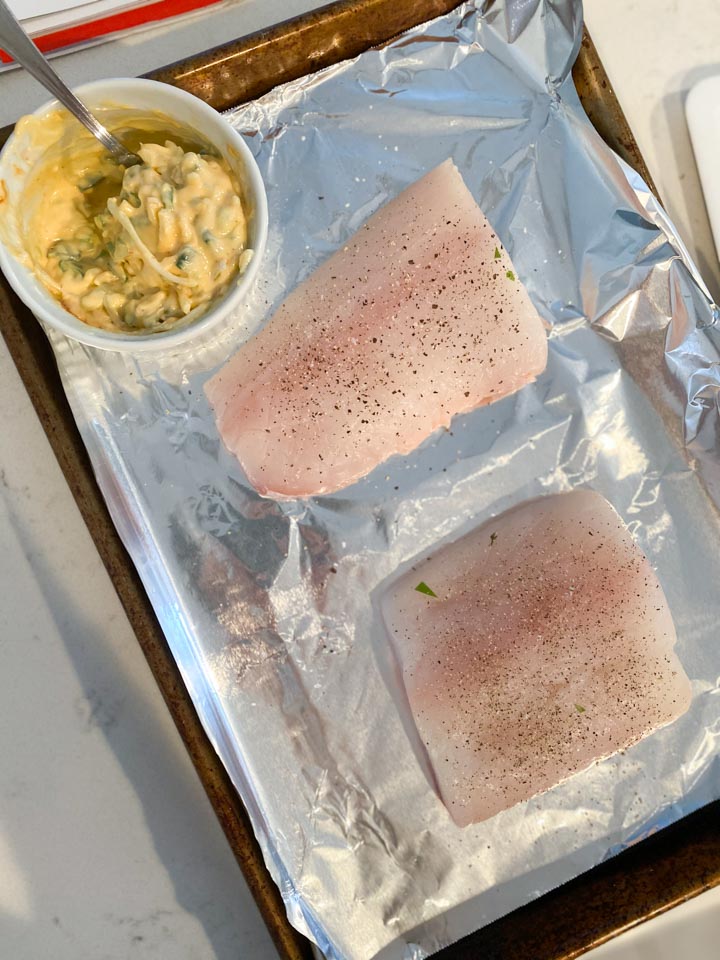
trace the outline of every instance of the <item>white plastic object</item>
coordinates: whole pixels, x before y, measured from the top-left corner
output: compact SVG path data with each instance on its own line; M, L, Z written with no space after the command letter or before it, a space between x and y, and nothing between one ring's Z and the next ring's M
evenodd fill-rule
M697 83L689 92L685 106L687 122L714 240L717 256L720 261L720 75L705 78Z

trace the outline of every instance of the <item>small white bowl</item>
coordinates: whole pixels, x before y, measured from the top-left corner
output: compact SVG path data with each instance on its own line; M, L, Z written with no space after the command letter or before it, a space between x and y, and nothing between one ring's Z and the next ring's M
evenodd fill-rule
M64 309L37 278L12 252L12 243L2 242L7 230L0 235L0 267L17 294L43 323L78 341L98 348L137 353L151 350L175 348L222 325L230 313L243 302L257 272L265 248L268 224L267 201L264 185L254 157L242 137L213 109L191 94L160 82L143 79L104 79L79 86L75 91L90 109L108 108L157 113L194 130L216 148L236 175L244 193L244 205L248 214L248 245L254 252L252 260L238 281L201 317L187 326L151 334L132 334L99 329L83 322ZM0 155L0 212L6 228L21 209L24 183L33 166L28 161L27 147L14 132ZM35 111L34 116L42 117L60 108L58 101L51 101ZM16 238L17 229L9 231Z

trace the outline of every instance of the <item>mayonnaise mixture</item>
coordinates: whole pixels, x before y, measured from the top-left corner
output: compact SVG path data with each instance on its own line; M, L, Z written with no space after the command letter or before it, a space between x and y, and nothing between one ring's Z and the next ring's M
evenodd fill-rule
M117 166L110 156L96 156L90 167L86 149L38 170L28 189L39 197L27 234L27 248L39 278L67 310L86 323L115 331L145 333L159 331L197 318L223 293L248 264L253 252L247 249L247 221L239 193L221 159L184 149L169 139L163 144L143 143L137 151L143 163L126 169Z

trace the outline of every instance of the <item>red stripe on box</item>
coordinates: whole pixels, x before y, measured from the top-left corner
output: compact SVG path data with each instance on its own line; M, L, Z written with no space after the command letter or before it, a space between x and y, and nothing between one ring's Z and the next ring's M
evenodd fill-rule
M218 3L221 0L156 0L156 2L115 14L32 38L37 47L44 53L83 43L109 34L116 33L177 16ZM13 58L0 49L0 63L13 63Z

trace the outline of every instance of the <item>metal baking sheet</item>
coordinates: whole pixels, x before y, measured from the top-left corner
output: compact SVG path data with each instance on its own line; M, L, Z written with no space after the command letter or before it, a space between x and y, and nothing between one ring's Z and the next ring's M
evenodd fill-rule
M614 168L608 173L608 167L610 166L608 157L603 156L599 143L590 140L592 150L587 151L591 155L587 170L583 170L584 176L588 171L596 176L600 174L600 185L610 193L614 206L611 208L617 217L618 211L625 214L625 219L618 224L618 228L635 238L635 247L630 246L630 251L635 255L633 265L623 273L624 263L610 265L611 269L592 273L590 282L586 283L584 291L578 278L569 276L576 265L575 261L568 267L565 260L559 261L564 265L558 268L557 264L547 270L548 274L554 274L557 270L561 274L561 280L567 280L568 283L575 283L575 289L581 292L575 301L569 298L542 299L545 295L544 279L535 282L535 288L529 284L541 304L543 304L551 318L555 321L557 331L559 331L554 342L554 354L564 345L574 358L573 363L581 363L577 358L588 358L587 366L593 369L588 371L587 379L582 379L578 376L575 377L578 397L584 393L586 404L570 405L569 424L571 437L574 430L576 432L577 447L568 462L572 463L581 453L587 454L592 448L593 437L607 436L608 432L603 427L606 425L601 415L599 420L596 418L596 427L599 427L600 432L593 433L586 429L583 435L583 427L588 427L588 413L599 406L592 397L595 379L607 379L613 393L619 393L619 400L615 398L615 407L611 407L606 413L610 417L610 425L614 424L617 431L617 415L627 422L622 425L621 433L632 438L641 438L648 445L647 464L656 467L658 460L666 466L653 479L657 494L652 493L652 484L648 486L646 470L644 491L643 495L652 499L655 496L655 516L662 519L655 521L655 555L648 545L654 539L652 534L653 523L650 523L650 508L644 501L639 506L636 535L653 559L658 552L667 552L667 541L669 540L667 523L668 519L683 516L697 524L700 519L704 522L710 518L714 525L716 523L712 506L705 502L702 485L698 483L697 474L690 470L681 455L677 442L683 412L682 390L688 386L687 370L697 373L697 366L690 366L690 358L706 360L712 333L707 327L712 321L712 313L701 292L688 275L687 268L682 265L682 260L678 256L679 247L669 225L664 228L668 232L658 232L652 221L662 215L656 211L647 191L636 181L631 195L623 186L621 170L619 176ZM190 359L182 359L182 367L177 366L178 358L160 363L160 380L157 369L155 371L133 367L123 367L122 370L108 362L102 376L90 372L91 368L96 371L95 357L82 356L88 352L82 350L79 357L76 350L71 350L68 345L58 344L62 364L65 365L66 375L68 370L72 378L72 390L81 392L86 389L92 396L95 405L94 421L85 424L87 441L89 428L93 436L101 438L104 459L106 468L104 487L107 496L109 482L118 490L118 477L122 480L119 486L121 496L115 500L111 498L111 507L114 505L116 512L119 505L127 514L123 520L125 539L132 548L134 542L136 563L141 553L147 553L146 559L140 565L146 584L158 584L154 597L159 614L164 620L165 628L174 627L174 635L178 637L178 630L188 629L187 588L187 550L180 550L176 534L196 529L192 526L198 520L196 513L191 524L183 513L180 522L170 526L174 534L154 529L152 522L139 531L145 538L144 542L135 539L138 535L137 497L139 489L141 503L149 496L148 487L153 486L152 478L146 474L141 483L132 480L133 474L139 476L142 472L142 457L139 464L127 457L127 447L123 453L123 443L133 430L139 430L148 437L154 436L155 440L174 436L176 441L179 426L185 421L186 427L188 420L192 420L198 409L197 404L203 402L196 400L186 400L184 389L191 391L188 395L197 397L201 391L192 388L200 385L207 369L217 362L217 357L224 353L241 334L242 327L249 325L252 321L238 318L238 328L233 331L228 342L204 345L203 352ZM252 495L245 492L240 496L233 483L233 469L238 469L227 462L223 464L224 473L223 482L229 485L227 490L222 490L221 495L210 504L210 512L216 508L219 499L221 507L233 507L233 496L237 499L239 495L243 506L236 518L232 513L229 520L218 520L217 516L206 518L200 521L222 526L222 523L230 523L231 534L234 531L244 543L230 551L233 561L213 545L208 556L201 557L199 567L190 567L191 570L203 569L216 563L218 553L222 562L229 561L232 567L232 580L236 584L238 580L242 585L243 578L247 581L247 571L250 566L243 551L247 549L247 531L258 521L270 520L281 530L297 530L295 542L305 549L308 534L302 529L306 527L308 533L313 533L311 540L315 543L315 534L319 536L319 542L322 543L323 534L327 534L333 524L355 524L354 534L362 533L367 528L367 517L361 517L360 513L370 503L378 504L377 491L344 498L351 506L346 504L332 506L324 505L319 501L313 505L308 513L300 512L293 515L284 509L274 514L267 502L252 498ZM277 170L278 150L282 150L283 137L276 132L272 138L267 135L272 132L272 130L277 126L278 117L286 111L292 116L292 111L295 111L295 115L304 118L290 125L315 131L312 136L322 137L322 111L315 110L310 124L306 119L307 100L321 99L329 91L332 94L332 84L342 83L353 69L357 69L357 63L326 75L321 80L314 83L310 88L311 95L308 97L307 87L304 88L302 84L297 85L296 90L284 91L281 96L262 104L261 108L251 107L234 118L234 122L244 123L249 134L253 134L258 146L259 160L269 163L271 158L273 158ZM468 446L453 455L456 467L456 474L461 473L460 484L466 492L458 494L456 486L453 486L452 506L441 515L438 523L438 516L433 514L434 530L426 529L422 531L425 538L422 543L435 542L444 532L455 533L469 517L484 517L484 509L487 509L489 506L500 507L502 498L488 494L490 500L483 502L472 496L473 483L475 484L475 492L482 492L488 487L487 477L466 469L467 462L481 455L483 429L478 421L477 430L471 425L465 428L474 434ZM323 668L318 663L308 665L308 656L299 665L296 656L288 655L288 637L283 635L282 629L277 629L277 615L271 632L278 636L263 636L261 639L254 633L254 648L263 650L269 654L265 660L272 667L288 666L293 677L294 686L287 690L287 684L282 685L283 699L294 691L301 698L299 703L293 703L290 697L290 706L299 709L303 722L303 729L307 726L308 714L303 712L307 703L312 704L312 693L307 695L307 688L302 684L309 668L311 670ZM218 723L217 700L227 700L230 703L230 709L240 710L238 706L232 707L232 696L218 697L218 673L223 676L223 661L229 660L226 636L224 640L221 637L220 650L209 650L213 656L208 657L208 649L200 651L200 659L205 661L203 669L208 672L208 663L210 663L210 674L214 676L215 686L208 692L200 688L200 680L192 690L208 725L212 730L212 722ZM395 513L396 520L400 512L404 520L409 516L413 523L417 523L417 518L413 516L413 505L408 506L409 500L418 505L416 513L427 515L427 502L428 502L428 492L430 501L439 500L438 491L445 492L434 480L421 481L406 477L407 470L400 478L403 491L396 499L404 502L403 513L399 506ZM573 466L569 480L565 464L565 476L563 481L571 484L581 482L589 476L597 482L599 474L592 475L592 470L600 471L602 464L607 472L605 483L614 491L623 486L618 481L624 479L626 481L625 488L630 491L630 485L637 479L637 471L626 471L623 477L615 477L612 463L608 463L609 457L595 456L594 466L590 467L585 463L582 470L577 463ZM171 553L175 552L176 557L185 557L185 580L181 576L173 583L170 584L170 594L167 586L163 581L164 572L153 571L147 568L156 559L151 552L159 549L166 560L168 550ZM269 301L280 296L288 275L293 271L287 268L288 261L282 257L291 257L289 262L292 264L292 256L296 257L295 266L296 274L303 259L312 260L312 255L305 258L306 251L287 249L285 240L280 238L273 256L275 264L285 268L285 279L279 285L280 289L270 296L266 285L264 295ZM653 364L662 363L662 345L656 335L653 343L653 335L662 332L665 335L674 331L677 337L679 329L680 336L678 337L678 343L673 346L676 377L670 377L658 373L658 368ZM709 799L713 794L714 789L712 776L710 776L708 793L708 776L703 775L704 795L697 783L691 785L694 788L686 793L684 800L673 801L677 807L665 816L665 821L703 800L703 796ZM545 883L555 883L558 875L561 878L577 872L587 860L583 861L583 856L587 856L588 848L581 847L577 859L570 853L571 862L560 865L553 874L550 863L543 866ZM567 134L568 131L562 129L561 120L578 124L577 106L568 92L561 86L555 89L555 92L562 91L562 96L558 98L563 106L558 109L560 125L558 131ZM408 170L403 168L402 163L390 162L380 154L382 175L399 188L408 179ZM168 493L171 499L179 495L188 510L187 496L182 491L174 494L173 489L178 485L171 478L171 471L166 471L166 475L157 492L162 494L163 503L166 503ZM699 334L689 329L687 316L683 316L681 308L679 311L677 299L674 305L669 303L669 298L666 293L680 297L679 306L689 302L695 316L691 314L691 319L699 320L704 327ZM419 42L425 52L432 51L441 61L452 41L447 38ZM516 223L521 230L521 222L518 219L516 210L506 225L508 241L520 270L520 274L527 280L529 276L527 269L523 271L522 262L517 249L512 249L512 226ZM117 402L117 397L112 391L115 389L107 383L108 373L111 379L119 376L126 397L130 396L130 402L125 406L125 400L118 408L113 406ZM491 902L484 915L480 903L473 899L468 906L468 917L471 906L474 919L470 921L476 925L479 919L487 919L494 915ZM467 142L473 135L474 114L460 115L465 117L466 127L456 137L457 130L452 132L457 142ZM317 780L312 780L313 768L300 764L295 770L301 780L300 788L309 787L314 782L317 785ZM713 467L713 450L704 449L702 443L697 449L701 456L701 466L705 468L705 476L708 476ZM412 88L413 96L423 89L422 79L417 83L417 75L422 76L424 70L437 70L437 63L424 67L422 64L416 69ZM302 641L306 636L312 639L312 624L299 631L295 622L289 625L293 642L296 642L299 637ZM594 258L588 258L590 265L599 262L605 265L605 260L609 260L608 251L601 243L593 250ZM134 415L130 409L136 410L138 399L146 400L150 396L150 409L141 414L139 426L133 426L138 421L133 419ZM598 326L615 338L620 331L624 337L623 342L614 346L596 335ZM708 428L706 408L700 405L699 415L691 423L697 422L700 429L696 431L701 438L704 430ZM626 823L615 823L615 832L625 837L618 839L616 845L626 843L633 833L628 834ZM376 58L391 57L397 48L397 44L382 53L367 56L361 68L370 70L370 75L372 75L367 58L376 57ZM453 918L442 921L451 925L436 936L436 943L442 943L442 937L458 935L452 927ZM580 304L597 321L594 329L583 322L581 316ZM188 679L188 665L193 668L190 658L199 655L197 650L184 651L186 679ZM498 139L494 134L489 134L486 124L480 124L483 139L491 142L488 149L493 150L492 141ZM703 349L698 348L695 342L693 348L696 352L688 357L689 351L679 350L678 347L687 345L688 340L699 341ZM323 248L313 236L309 245L316 258L322 255ZM443 73L448 74L462 69L462 63L443 64ZM196 431L189 431L198 437L204 436L207 439L207 423L202 427L195 423ZM360 125L360 130L348 131L348 136L352 133L366 138L363 142L369 142L367 129ZM283 560L280 566L286 568L291 543L288 537L288 549L282 554L282 547L279 547ZM572 133L589 137L589 129L580 127L576 131L571 123ZM693 414L698 408L698 396L693 394L689 405ZM235 595L240 607L247 610L248 597ZM198 623L191 624L197 634L202 634L205 645L210 631L206 634L205 630L198 629ZM288 899L297 904L297 883L295 891L286 888L285 893L290 895ZM308 916L315 922L314 914L300 913L299 922L308 923ZM292 844L293 839L291 829L282 837L283 842ZM250 737L247 729L236 731L239 740ZM484 49L465 58L487 56L490 51ZM503 904L504 910L513 905L512 896L506 896ZM571 389L554 396L577 398ZM696 498L691 504L686 495L688 491L696 489ZM437 449L433 452L442 458L444 456L444 462L448 462L448 448L438 454ZM277 182L272 183L279 203L281 186ZM477 192L483 184L483 177L471 184ZM263 312L262 304L256 304L256 319L259 319ZM383 499L383 509L387 519L393 515L387 508L386 501ZM250 510L252 517L243 515L243 509L247 512L247 503L255 504ZM512 490L500 477L496 477L499 486ZM524 490L522 481L515 481L515 490ZM220 622L219 614L214 608L210 612L215 614L215 626ZM397 133L397 126L393 122L392 133L402 138L402 131ZM581 224L570 218L570 221L581 234ZM273 644L278 637L280 641L278 657ZM247 664L241 657L241 672L247 672ZM414 50L411 58L422 61L422 56ZM610 237L603 237L608 243L618 236L609 231ZM597 849L590 847L589 856L597 858ZM355 638L353 638L353 648L346 652L352 657L355 653ZM288 790L287 781L293 778L291 772L283 781L285 783L284 789ZM512 435L508 429L501 432L505 440ZM223 751L226 746L219 736L216 741ZM259 827L263 836L263 822L256 819L256 827ZM657 434L657 443L648 443L648 438ZM143 506L143 516L140 519L147 520L148 508ZM217 531L209 533L211 537L218 541L220 539ZM200 540L205 540L209 530L203 529ZM282 586L278 592L281 600L284 602L282 594L287 588ZM384 554L388 563L394 562L390 553ZM398 92L394 98L387 99L401 101L402 93ZM317 771L330 769L327 764L315 768ZM628 501L631 506L637 506L634 495ZM427 938L427 928L423 934L430 945L426 949L432 949L433 945ZM605 394L601 395L607 404L613 399ZM646 824L647 830L657 826L658 822ZM537 879L531 893L535 893L538 887L545 884L538 884ZM589 288L591 299L595 298L594 303L588 303L587 293ZM495 61L498 60L498 50L490 54ZM258 109L261 109L260 122L255 123ZM112 478L106 473L109 465L114 473ZM712 538L705 534L707 545L712 545ZM468 163L462 163L463 172L467 174ZM602 164L592 163L598 159L595 154L599 153ZM177 450L170 459L177 464ZM133 386L138 377L142 381L139 387ZM384 813L384 804L377 807L380 813ZM122 428L118 437L118 423L122 421ZM338 850L332 845L331 850L334 857ZM712 373L712 367L709 363L704 368ZM687 587L687 581L678 584L679 591L681 586ZM177 597L183 597L185 602L178 604ZM108 430L108 424L113 421L113 430ZM668 317L672 316L670 327L667 328ZM652 404L647 402L645 396L651 396ZM259 667L257 663L250 663L252 669ZM460 48L463 42L461 37L456 46ZM459 29L467 29L467 20ZM480 21L480 27L485 27L487 21ZM602 282L594 283L594 279L605 281L605 288ZM573 315L569 308L574 307L577 314ZM300 682L296 683L296 676L299 670ZM568 138L567 145L572 146L572 138ZM168 434L168 424L172 424L172 431ZM315 562L314 554L311 554L311 565ZM474 129L475 138L478 138L478 128ZM645 530L646 544L642 537L642 531ZM579 252L587 252L585 248L578 247ZM690 512L692 516L687 515L689 505L693 509ZM517 881L517 877L511 877L508 882ZM402 52L399 59L410 55ZM239 571L234 561L241 562ZM173 630L168 631L173 643ZM277 546L277 538L269 538ZM357 749L357 741L353 741L353 749ZM641 239L647 241L641 246L638 244ZM618 503L613 495L609 494L609 498ZM456 159L463 161L452 149ZM485 160L494 159L487 156L487 151L485 151ZM103 474L99 473L100 482L103 483ZM417 131L412 139L418 141ZM487 201L483 204L489 214ZM705 391L709 384L705 383L702 386ZM356 812L364 814L360 806ZM403 906L407 903L407 898L403 897ZM510 171L512 175L517 175L517 170ZM548 97L553 91L544 91ZM374 94L378 100L383 94ZM156 519L150 506L150 515ZM435 52L438 49L442 51L442 56ZM497 224L502 236L503 228ZM712 568L708 568L708 573L712 576ZM249 598L251 601L257 599L254 595ZM318 877L314 880L317 890ZM395 549L403 549L395 543ZM462 930L462 924L458 924L458 930ZM712 701L706 700L710 704L710 709L712 709ZM156 480L158 471L153 471ZM709 688L705 693L714 692ZM470 175L472 175L472 165L470 165ZM632 282L642 280L642 284ZM237 651L233 647L233 657ZM244 788L247 790L248 784L243 784ZM263 814L267 805L263 804ZM368 855L373 856L372 848ZM341 555L344 560L348 554ZM205 613L207 613L207 604L205 603ZM521 899L528 894L522 893ZM532 26L532 20L526 29ZM387 63L383 64L383 69L387 67ZM397 118L397 114L393 115L393 120ZM298 130L298 136L304 135ZM602 174L608 174L604 180ZM342 230L342 212L340 214ZM712 388L712 379L708 377ZM156 424L165 424L165 428ZM255 589L250 585L251 593ZM236 721L239 724L240 713ZM362 824L358 827L362 833ZM568 110L565 117L563 110ZM233 698L238 691L233 691ZM224 723L226 718L219 718ZM268 835L263 838L268 842ZM612 846L605 853L614 849ZM108 457L109 450L113 456ZM626 246L624 253L629 252ZM570 867L570 873L567 872L567 867ZM172 373L172 365L176 364ZM98 409L102 415L98 417ZM549 426L556 427L553 422ZM195 467L192 468L191 473L194 473ZM118 515L114 514L118 523ZM658 531L657 523L661 523ZM698 525L691 529L699 529ZM692 637L688 642L692 645ZM182 656L179 658L183 666ZM325 760L333 759L325 756ZM378 131L373 127L374 134ZM158 464L153 460L154 467ZM502 30L499 31L502 40ZM628 297L633 301L628 303ZM77 396L75 397L77 411ZM627 411L632 410L632 416ZM673 451L672 457L668 451ZM96 459L96 469L99 467ZM376 750L375 756L380 756ZM335 126L331 125L334 133ZM268 126L269 122L275 126ZM417 472L418 466L413 468ZM442 529L449 526L449 530ZM230 637L237 641L237 637ZM564 356L563 361L569 358ZM350 953L348 955L361 955ZM641 334L641 336L636 337L636 334ZM710 447L705 443L705 448ZM509 49L512 45L506 45ZM172 516L170 512L166 516ZM434 24L433 29L438 27ZM610 204L608 204L608 209L610 209ZM155 521L155 526L157 526L157 521ZM262 604L260 604L260 609L262 609ZM345 777L345 782L347 782L347 777ZM337 913L337 908L335 908L335 913Z

